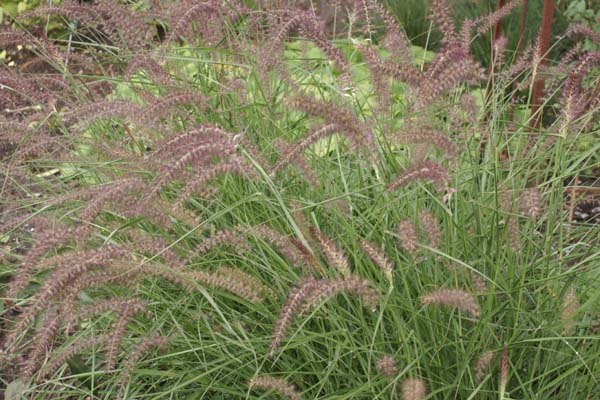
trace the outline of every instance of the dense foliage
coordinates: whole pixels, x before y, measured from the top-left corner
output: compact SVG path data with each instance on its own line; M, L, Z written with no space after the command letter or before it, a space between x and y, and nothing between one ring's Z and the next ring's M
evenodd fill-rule
M438 39L433 49L415 45L386 4L372 0L340 1L323 7L217 0L134 3L98 0L44 4L22 13L0 30L0 46L25 50L24 59L7 61L0 72L0 141L2 236L0 355L0 388L6 398L211 398L261 398L276 393L289 399L472 399L588 399L600 391L599 291L599 94L600 34L584 23L572 23L558 41L569 50L550 63L534 41L517 52L503 35L490 42L491 31L506 17L518 12L521 1L510 1L491 14L456 21L450 0L431 0L426 17ZM488 66L473 54L474 43L491 42ZM531 108L533 86L544 81L544 103Z

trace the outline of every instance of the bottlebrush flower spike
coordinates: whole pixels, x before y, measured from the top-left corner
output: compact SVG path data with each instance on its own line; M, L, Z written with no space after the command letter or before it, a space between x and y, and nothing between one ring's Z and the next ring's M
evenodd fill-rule
M196 177L186 182L179 195L179 198L176 203L177 207L182 207L186 200L190 198L195 193L200 193L201 197L209 197L210 194L214 193L208 183L220 175L229 174L235 174L243 176L248 169L248 165L243 165L237 157L231 157L231 160L207 167Z
M600 35L592 28L588 25L581 23L577 23L575 24L571 24L566 32L566 36L569 37L580 35L584 36L590 39L595 44L600 46Z
M273 179L279 170L280 170L285 166L291 163L298 165L298 161L302 156L303 152L310 146L321 139L330 135L341 132L343 128L336 124L327 124L329 125L321 126L310 133L304 138L296 143L289 145L286 151L282 154L277 162L273 167L270 174Z
M571 64L581 55L583 47L583 42L578 42L562 55L559 62L556 66L556 70L567 74L571 71ZM556 83L550 88L555 89Z
M393 281L393 271L394 269L393 264L381 249L378 248L373 244L363 239L359 242L361 247L369 257L382 271L390 283L394 282Z
M471 281L473 286L479 294L484 294L488 292L487 282L477 273L471 270L470 273Z
M266 159L263 152L259 146L251 141L246 135L242 135L238 141L238 145L246 151L252 160L260 165L265 170L270 163ZM245 171L248 175L252 174L249 169ZM249 165L253 163L245 163L242 165Z
M450 177L448 171L439 164L428 161L421 161L411 166L400 174L397 178L388 184L387 189L389 191L393 191L399 187L418 180L429 180L433 181L438 191L443 192L447 189L450 181Z
M222 266L218 268L217 273L227 279L237 282L239 282L246 286L257 295L261 300L264 295L271 295L274 293L255 277L238 269L226 266Z
M561 321L563 325L563 337L571 334L575 325L574 317L576 314L580 306L580 304L577 298L575 290L573 287L570 287L565 297L563 304L563 308L561 314Z
M178 7L171 7L170 12L166 14L171 29L168 37L166 38L165 43L170 43L180 38L184 38L193 43L193 34L194 32L192 22L199 21L199 30L204 34L208 33L212 29L209 24L214 18L218 16L219 12L215 2L209 1L195 4L191 2L187 3L187 7L182 4L178 4Z
M516 215L512 215L512 195L510 191L503 188L501 192L502 200L502 208L505 213L508 220L506 224L507 231L508 241L510 248L513 252L518 252L521 247L521 233Z
M299 266L304 264L304 258L301 252L290 240L287 236L263 224L250 227L239 228L244 232L254 236L263 240L271 245L288 258L292 262L294 266Z
M136 313L144 311L148 303L145 301L137 299L119 298L109 298L97 302L70 310L70 314L66 315L66 314L62 316L65 326L74 326L97 315L109 312L113 312L120 316L129 312Z
M124 262L111 264L109 268L117 272L143 276L154 276L173 283L180 286L189 292L196 292L199 284L228 291L253 303L259 303L263 299L262 294L268 292L266 289L260 291L254 290L260 285L257 280L241 271L232 274L227 268L217 270L216 272L208 271L195 271L181 268L158 264L145 264L142 266Z
M406 132L397 133L394 137L399 143L422 144L432 144L441 149L446 155L448 159L454 160L457 155L457 148L453 141L448 137L444 135L426 131L418 132L410 130Z
M81 131L84 127L95 120L103 118L110 118L117 117L122 119L126 119L131 116L140 115L144 110L142 106L130 102L117 100L113 101L99 101L87 104L77 106L74 110L66 112L64 115L64 123L69 126L76 123Z
M77 232L77 228L62 226L46 229L25 256L23 262L10 282L4 296L9 299L14 298L28 285L40 259L51 249L65 243L74 238Z
M96 29L101 29L110 39L114 45L121 45L132 50L140 50L147 44L150 39L148 35L151 31L141 16L141 10L134 11L123 5L106 0L101 0L84 6L73 2L66 2L58 6L38 7L20 16L20 18L29 18L37 16L60 15L77 22L82 25Z
M371 41L373 34L373 25L374 13L375 11L373 5L374 2L370 0L354 0L354 11L358 13L359 17L364 23L363 30L368 36L368 40Z
M78 278L72 282L61 295L62 305L61 313L66 317L63 318L65 335L69 335L72 332L75 324L91 315L99 312L115 310L115 304L107 303L109 300L118 302L122 299L111 299L101 302L95 303L89 307L96 307L80 309L76 313L77 298L81 291L88 288L96 287L110 283L125 286L130 286L137 281L137 277L135 273L117 272L110 270L102 270L89 273Z
M160 119L170 115L175 108L181 105L192 105L196 106L201 110L207 109L207 98L201 93L190 91L177 91L171 93L165 94L159 97L152 98L140 114L135 115L136 122L141 126L147 125L149 126L153 126L158 123Z
M127 325L135 314L142 312L145 308L147 303L144 301L132 299L132 300L125 302L118 308L116 310L118 314L118 319L111 327L109 337L107 341L105 353L106 357L106 370L113 370L116 366L119 348L120 345L126 330Z
M187 133L183 134L178 134L173 137L169 137L163 142L151 153L144 158L152 166L164 166L165 162L168 162L174 159L182 157L194 147L209 143L213 140L226 141L231 141L234 135L219 128L218 126L210 124L200 124L192 127L188 129Z
M419 214L419 218L421 226L426 233L429 239L430 245L433 248L438 249L440 248L442 235L436 218L430 212L426 211L421 211Z
M509 359L508 346L505 344L503 348L501 360L500 382L499 383L500 388L499 393L499 399L505 399L506 386L508 382L509 368Z
M376 367L379 373L387 377L391 377L397 375L399 371L396 362L393 357L394 356L388 355L384 355L376 361Z
M341 293L347 293L355 295L361 298L365 307L371 311L375 311L379 301L379 296L376 290L372 288L369 281L355 276L344 277L346 278L332 279L326 279L318 281L317 287L305 298L304 302L299 311L300 314L304 313L313 308L318 306L329 298Z
M340 248L330 239L314 226L310 226L310 231L317 241L322 251L326 257L329 265L334 267L345 277L349 277L351 274L348 258Z
M172 86L176 83L175 81L159 61L155 60L152 55L144 55L136 54L129 62L123 76L125 80L130 81L135 73L140 70L144 70L147 76L161 86Z
M422 400L425 396L427 392L424 382L420 379L416 378L410 378L405 380L402 386L402 400Z
M300 35L309 39L331 59L335 62L338 67L342 72L341 81L346 82L349 77L349 65L341 51L333 46L327 37L324 28L324 22L322 21L311 12L296 10L290 10L283 13L284 20L276 30L276 33L271 35L268 48L260 54L260 59L262 74L265 75L268 70L280 62L277 54L282 47L285 39L293 30L297 31Z
M379 57L374 46L360 46L359 44L358 49L363 56L367 64L371 77L375 94L376 94L379 108L383 113L388 112L391 108L391 100L392 98L391 87L388 74L381 73L385 65L383 61Z
M390 51L392 55L402 63L410 65L413 59L410 49L411 48L411 44L404 31L400 26L395 15L386 8L386 6L377 0L365 0L369 2L370 7L374 12L378 13L385 26L385 35L382 41L383 46Z
M600 52L589 52L579 57L578 61L573 67L568 70L568 76L564 85L561 102L562 102L562 130L561 134L565 135L569 133L569 125L579 117L597 101L597 97L593 97L596 92L592 92L590 97L582 87L582 82L592 68L600 65Z
M22 46L26 45L36 50L38 54L41 54L56 61L62 62L65 53L58 48L44 35L35 35L16 30L7 24L3 24L0 27L0 47L5 49L17 46ZM30 12L29 11L18 16L18 20ZM36 9L45 7L35 7Z
M255 377L250 380L248 385L250 389L263 389L272 390L286 397L291 400L300 400L300 396L293 385L289 384L283 379L264 375Z
M159 255L173 265L180 265L183 261L173 250L167 240L161 237L151 235L138 230L129 230L128 235L132 241L126 245L132 252L147 253L153 256Z
M201 45L205 47L231 46L235 44L229 43L228 27L236 26L242 17L251 20L255 17L249 11L240 1L220 1L212 0L199 2L195 0L187 0L175 3L155 2L160 4L160 8L166 9L158 15L168 23L170 33L165 40L165 44L169 44L176 40L181 39L187 40L191 44L196 44L197 32L201 37ZM164 46L166 51L169 46Z
M463 290L457 289L438 289L420 297L420 300L423 305L445 305L458 308L460 310L470 315L474 318L478 319L480 315L480 308L475 299L471 294Z
M461 83L466 81L471 82L478 82L484 78L484 70L478 62L469 58L461 58L456 61L448 63L448 61L440 60L439 62L443 67L441 71L435 71L436 64L432 63L432 66L427 70L427 74L416 87L418 88L418 94L416 97L416 101L418 109L422 109L431 104L444 93ZM460 55L458 57L465 57Z
M313 272L317 272L321 275L326 275L326 273L316 256L312 253L310 249L303 244L299 239L295 238L290 238L290 242L295 246L299 253L303 261L303 264L311 268ZM307 234L306 238L310 237Z
M53 356L41 369L36 376L37 382L42 382L49 376L57 371L59 367L75 355L90 349L103 345L108 342L110 335L100 335L91 337L85 340L80 340L75 342L58 354Z
M268 358L272 358L279 347L287 331L291 325L295 317L299 312L299 310L306 298L312 294L314 290L318 287L319 283L313 276L302 279L296 288L292 289L282 307L273 332L268 354Z
M73 262L73 264L56 269L52 274L29 300L29 304L23 308L23 312L19 316L16 322L12 328L7 334L4 340L4 349L7 353L11 353L19 335L30 327L35 319L35 316L41 311L45 309L49 301L59 294L63 293L64 289L79 277L85 274L94 267L105 266L116 259L129 257L128 252L116 246L109 245L101 248L89 251L86 258Z
M249 276L245 279L241 278L247 275L240 271L235 274L230 274L226 269L215 273L203 271L197 271L191 272L187 275L194 280L215 288L225 289L253 303L258 303L262 301L262 291L257 293L254 289L257 282L253 277Z
M373 46L358 45L357 47L365 59L373 77L376 91L379 85L384 85L380 88L386 89L387 87L385 82L379 78L381 75L402 82L412 84L419 81L418 71L409 63L397 63L387 60L381 59ZM380 94L385 94L385 90L384 92Z
M476 377L481 380L486 374L488 370L490 365L496 354L496 352L490 350L483 353L478 359L475 366Z
M128 356L121 371L117 385L119 392L118 398L124 398L126 386L126 384L139 360L152 348L155 347L162 350L168 343L169 338L158 334L155 334L148 339L142 339Z
M415 225L411 221L407 220L402 220L398 225L396 229L397 233L399 237L400 245L414 258L416 258L418 249L417 245L418 241L417 231Z
M316 187L321 187L321 183L318 178L315 172L305 158L301 156L301 152L306 148L296 148L292 150L290 144L279 138L273 141L274 146L280 154L284 155L288 158L287 162L288 164L293 159L295 166L302 172L302 177L308 181L312 185ZM273 175L277 172L274 168ZM292 159L288 159L292 157Z
M157 196L162 187L169 183L174 179L180 176L185 175L186 167L191 166L200 171L204 168L214 165L214 159L218 157L222 163L236 153L236 145L231 137L226 137L217 137L207 138L187 151L184 155L174 160L169 160L157 177L153 186L144 196L141 200L137 209L139 213L147 206L149 202Z
M485 34L488 30L510 14L515 8L523 2L523 0L511 0L498 9L492 13L484 17L479 18L474 21L474 26L479 25L477 32L477 34Z
M430 5L429 17L428 18L431 22L443 35L442 42L446 47L458 42L458 37L456 31L456 25L452 17L451 3L447 0L433 0Z
M539 216L541 212L541 194L537 188L530 188L525 190L521 193L520 204L520 208L521 214L531 218L534 218Z
M373 158L372 152L376 152L375 137L372 129L360 120L351 108L338 105L330 101L321 101L309 96L299 96L287 101L290 106L301 110L309 115L309 116L323 118L327 125L334 124L342 128L338 133L342 134L350 140L352 149L363 149L367 151L370 158Z
M133 178L128 178L116 181L98 188L100 191L88 204L85 208L79 215L83 221L90 222L101 212L105 204L109 202L116 201L126 193L140 191L146 188L146 184L138 176Z
M31 349L28 354L26 365L22 368L20 377L23 379L29 379L38 369L44 357L50 349L62 322L59 313L55 310L50 309L45 315L42 327L36 334L31 345Z

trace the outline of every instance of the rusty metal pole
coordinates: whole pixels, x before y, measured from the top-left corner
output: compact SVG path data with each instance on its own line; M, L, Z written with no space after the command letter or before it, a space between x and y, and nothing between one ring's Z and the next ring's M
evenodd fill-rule
M493 43L496 43L502 33L502 19L495 24L493 32ZM504 0L498 0L497 7L496 5L496 10L500 10L505 4L507 2Z
M525 29L527 17L528 7L529 0L523 0L522 6L520 23L519 32L519 37L517 46L514 59L517 59L522 49L523 43L525 39Z
M536 57L539 61L538 70L548 62L547 55L550 45L553 18L553 14L555 6L555 0L544 0L541 25L537 41L536 50ZM538 128L541 126L542 114L542 106L544 94L545 82L544 77L538 78L537 75L534 79L531 109L531 113L530 128ZM536 70L536 75L539 73Z
M513 59L518 60L520 56L525 38L525 30L527 18L529 0L523 0L521 12L520 24L519 29L519 37L518 42ZM511 103L509 107L509 115L508 120L513 121L515 107L517 95L517 82L515 81L512 85L512 89L513 91Z
M492 41L490 62L488 66L488 75L489 79L488 84L486 91L485 104L486 102L486 107L492 95L491 78L494 72L495 62L497 55L495 51L495 47L498 40L502 34L502 26L503 20L501 19L495 24L493 28ZM499 0L496 7L496 11L501 9L505 4L505 0Z

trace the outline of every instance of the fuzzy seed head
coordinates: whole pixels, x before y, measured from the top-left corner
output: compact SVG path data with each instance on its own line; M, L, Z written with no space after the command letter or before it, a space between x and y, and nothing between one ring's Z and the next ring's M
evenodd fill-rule
M388 281L393 282L393 271L394 269L393 264L381 249L378 248L373 244L363 239L360 241L360 245L363 250L376 265L381 269Z
M539 216L541 212L541 194L538 189L534 187L525 190L521 193L520 204L520 208L521 214L531 218L534 218Z
M394 376L398 374L398 369L395 359L390 355L385 355L376 361L376 367L379 373L386 377L390 377Z
M402 400L421 400L425 397L426 393L426 389L425 384L421 379L415 378L410 378L405 380L402 386Z
M348 259L343 250L335 243L315 227L311 226L309 229L318 242L320 247L327 259L329 265L334 267L345 277L349 277L351 273Z
M444 192L447 188L450 181L450 176L447 170L439 164L428 161L421 161L412 165L401 173L398 177L388 184L387 189L388 191L392 191L409 183L420 180L429 180L434 182L436 189L440 192Z
M311 276L303 279L298 285L298 286L291 290L287 298L280 311L279 316L276 322L268 354L268 358L272 358L279 347L287 331L293 322L294 319L305 300L309 296L314 292L319 285L319 282L313 277Z
M508 347L509 346L505 345L502 352L501 362L500 381L500 398L502 399L506 398L504 396L506 386L508 382L509 366L509 358Z
M486 281L477 273L473 271L470 271L471 280L474 288L475 288L477 292L482 293L487 293L488 289Z
M441 240L441 232L436 218L430 212L426 211L421 211L419 214L419 218L421 226L426 233L430 243L431 247L438 249L440 248Z
M490 350L483 353L478 359L475 366L476 377L481 380L486 374L492 361L494 358L496 353Z
M397 228L397 232L400 241L400 245L414 258L416 258L418 249L417 245L418 241L417 231L415 225L411 221L407 220L403 220L398 224Z
M420 300L423 305L445 305L455 307L477 319L480 315L480 308L475 299L471 294L463 290L457 289L439 289L431 292L425 295L421 296Z
M302 306L299 311L301 314L309 310L318 306L325 301L338 294L345 293L352 294L361 298L365 307L374 312L379 302L379 296L376 290L372 288L369 281L355 276L350 276L345 278L333 279L326 279L318 281L317 287L306 298Z
M575 290L573 287L570 287L565 297L563 305L563 309L561 315L561 321L563 325L563 335L569 335L573 330L575 323L574 318L580 306L580 304L577 298Z
M283 379L270 376L263 375L252 378L248 384L250 389L261 389L272 390L286 397L291 400L300 400L300 396L297 392L294 386L288 383Z

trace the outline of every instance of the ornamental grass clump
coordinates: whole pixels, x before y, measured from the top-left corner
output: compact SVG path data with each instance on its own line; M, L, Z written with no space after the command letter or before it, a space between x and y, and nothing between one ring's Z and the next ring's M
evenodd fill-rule
M541 22L534 2L502 1L493 13L476 16L477 3L467 8L447 0L408 3L371 0L304 2L218 0L139 1L101 0L58 4L22 2L15 16L4 13L0 36L0 388L5 397L48 398L255 398L274 395L289 398L400 398L408 400L435 398L485 399L594 398L598 390L593 374L600 366L597 316L598 230L596 207L599 120L598 35L593 26L572 23L563 36L547 17L565 18L546 5ZM511 24L520 12L523 23L517 44ZM427 20L426 32L411 28L416 20Z

